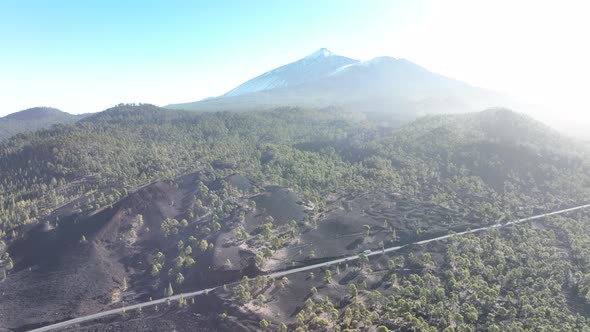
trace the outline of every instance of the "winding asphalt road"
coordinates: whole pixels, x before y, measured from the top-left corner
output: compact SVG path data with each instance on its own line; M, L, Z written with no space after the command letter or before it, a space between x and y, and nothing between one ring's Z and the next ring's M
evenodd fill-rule
M453 236L460 236L473 233L481 232L486 230L514 225L546 217L570 212L583 209L590 207L589 204L579 206L524 218L501 224L497 224L433 238L403 245L370 252L365 255L370 256L380 255L389 252L397 251L405 247L415 245L421 245L436 241L444 240ZM49 331L66 327L72 325L89 321L111 315L122 314L123 308L118 308L72 319L32 330L29 332L38 332ZM184 293L164 298L132 305L126 306L124 310L129 311L135 310L140 307L144 308L177 300L182 297L186 299L210 292L223 286L218 286L198 291L186 293ZM350 256L321 263L268 274L267 276L277 278L292 274L306 271L335 264L357 260L360 255Z

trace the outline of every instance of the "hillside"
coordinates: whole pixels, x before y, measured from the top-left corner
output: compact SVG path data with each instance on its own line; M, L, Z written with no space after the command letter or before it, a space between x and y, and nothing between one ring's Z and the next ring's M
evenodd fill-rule
M287 108L261 112L201 114L163 109L150 105L120 105L75 123L22 135L0 144L0 233L2 239L0 268L8 275L0 285L4 297L0 307L0 321L10 328L24 329L169 294L219 285L293 266L303 266L334 257L403 244L549 210L584 204L590 192L590 160L586 149L528 117L502 108L477 113L423 117L397 130L376 125L360 113L347 113L331 109L318 110ZM277 325L283 321L294 327L295 310L307 301L304 297L317 280L294 275L284 293L272 286L264 291L279 316L272 318L241 290L210 294L211 307L191 306L200 319L191 320L185 308L168 307L166 318L152 328L189 330L198 326L209 331L217 328L255 330L262 317ZM340 266L346 274L332 273L342 286L364 274L368 284L376 277ZM337 296L347 291L316 285L324 295ZM435 255L438 268L443 272L446 265ZM217 322L222 312L229 313L226 321ZM409 270L417 268L411 258L407 258ZM345 314L347 301L337 307ZM137 325L122 321L130 329ZM153 311L145 318L157 316Z
M226 331L331 331L346 330L409 331L532 331L549 329L555 331L588 331L588 263L571 255L588 255L588 238L584 235L588 230L588 212L570 218L561 217L539 222L534 226L527 225L462 237L454 237L446 241L422 247L417 246L394 255L380 255L374 259L335 265L279 280L271 280L261 277L237 283L227 289L218 289L211 293L181 302L175 300L164 309L147 308L65 329L69 331L106 331L119 329L153 331L168 329L187 331L196 329Z
M0 117L0 141L15 135L19 133L37 130L50 127L56 124L66 124L75 122L84 116L78 115L74 115L66 113L54 108L44 107L37 107L6 115L8 116Z

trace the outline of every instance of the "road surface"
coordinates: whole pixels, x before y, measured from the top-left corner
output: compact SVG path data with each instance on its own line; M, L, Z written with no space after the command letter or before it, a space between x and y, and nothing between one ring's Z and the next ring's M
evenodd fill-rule
M589 208L590 204L575 207L537 215L512 221L502 224L497 224L433 238L375 251L366 254L366 256L373 256L396 251L408 246L425 244L450 238L453 236L460 236L483 231L495 228L499 228L522 223L550 216L557 215L582 209ZM29 332L41 332L64 328L68 326L108 316L122 313L123 308L118 308L72 319L32 330ZM137 310L140 306L143 308L178 300L182 297L186 299L207 293L223 286L219 286L193 292L185 293L146 302L125 306L124 310L127 311ZM312 265L305 266L268 274L269 277L279 278L289 275L335 264L357 260L361 254L359 254Z

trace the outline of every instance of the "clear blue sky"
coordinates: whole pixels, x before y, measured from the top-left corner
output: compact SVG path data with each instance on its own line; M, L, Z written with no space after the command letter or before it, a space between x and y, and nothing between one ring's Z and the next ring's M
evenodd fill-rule
M150 1L112 0L88 1L7 0L0 2L0 115L39 105L53 106L72 113L96 112L120 102L147 102L159 105L191 101L224 93L244 81L273 68L298 59L322 47L326 47L335 53L363 60L382 55L406 58L439 73L485 87L533 98L559 88L558 82L578 82L582 74L590 74L587 63L590 53L585 45L590 25L586 22L584 2L545 3L533 1L476 1L466 0L370 1L321 0L309 1ZM584 93L586 89L566 88L561 83L560 97Z

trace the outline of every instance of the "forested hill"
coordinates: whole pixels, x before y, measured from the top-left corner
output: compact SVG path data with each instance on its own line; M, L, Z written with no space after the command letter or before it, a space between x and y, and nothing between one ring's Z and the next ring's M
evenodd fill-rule
M566 138L550 128L524 115L504 109L493 109L477 113L425 117L378 140L384 157L400 165L415 165L416 161L428 172L434 172L443 182L456 181L465 184L466 179L475 179L478 184L491 189L490 194L497 197L501 206L508 206L509 197L524 195L534 196L536 192L552 193L543 198L566 202L574 196L584 200L584 194L590 185L588 174L590 167L588 149L578 142ZM467 195L473 190L467 188L456 192ZM543 200L533 203L542 206L547 206L548 202ZM442 190L441 195L448 195L449 191Z
M442 138L449 145L454 145L460 140L467 142L486 141L495 142L499 144L518 145L545 150L551 150L558 153L564 147L572 146L577 143L565 137L551 128L523 114L517 113L507 109L497 108L476 113L435 116L426 116L416 121L411 125L407 126L401 130L399 135L415 142L417 146L427 144L429 140L434 143L429 134L438 137L439 145ZM566 154L572 154L576 151L562 151Z
M72 123L84 117L84 115L73 115L54 108L46 107L37 107L10 114L4 117L0 118L0 141L22 132L32 131L50 127L55 124L63 124Z
M113 189L129 190L159 178L170 178L190 171L208 169L220 175L238 173L263 183L284 185L320 203L327 192L342 194L380 189L400 192L427 200L460 202L485 210L503 211L543 203L547 208L588 198L589 163L576 144L568 141L531 119L507 110L491 110L475 114L425 117L398 130L380 128L367 121L362 114L340 112L332 109L314 110L290 108L240 114L220 112L199 114L164 109L149 105L120 105L75 123L24 134L0 144L0 231L10 234L16 226L40 220L55 207L94 190Z

